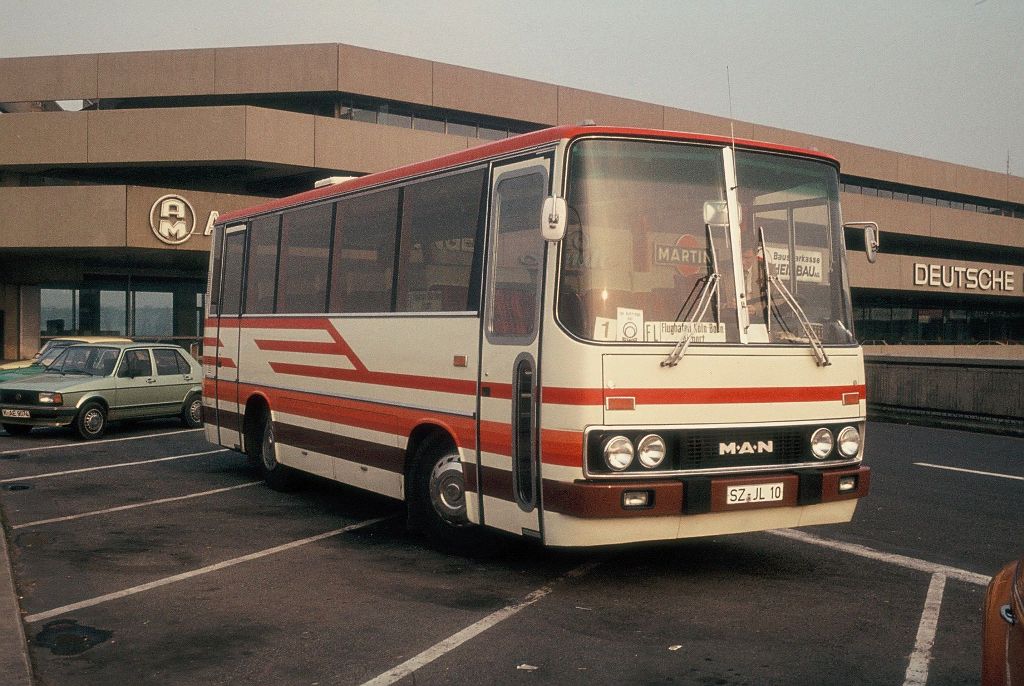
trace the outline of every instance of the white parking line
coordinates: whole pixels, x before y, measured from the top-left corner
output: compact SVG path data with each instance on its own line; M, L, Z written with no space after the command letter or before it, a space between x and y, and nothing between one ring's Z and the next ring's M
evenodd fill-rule
M198 429L189 429L167 432L162 432L143 435L119 438L90 441L86 443L65 443L54 445L40 446L14 450L0 451L0 455L19 454L29 452L33 452L63 448L71 446L80 447L85 447L102 444L109 443L142 439L147 438L167 436L185 433L204 431L204 429L200 428Z
M942 573L934 573L931 578L921 619L916 637L914 650L911 655L905 675L904 686L923 686L927 683L928 675L935 639L939 615L941 608L946 578Z
M71 521L84 518L161 504L206 496L246 488L263 483L262 481L251 481L242 484L179 496L148 501L98 510L60 517L33 521L12 526L10 529L14 530L54 523Z
M124 467L141 465L207 455L229 451L226 449L217 449L208 451L137 461L113 464L55 472L51 472L34 475L9 478L0 480L0 484L41 479L80 473Z
M914 462L915 466L925 467L950 471L968 473L978 475L996 477L1006 479L1024 481L1024 476L1019 476L962 468L919 462Z
M551 584L542 587L530 593L517 603L505 607L489 615L386 672L366 682L361 686L387 686L400 680L480 634L525 609L550 593L553 585L570 578L579 578L599 565L602 561L591 561L569 571Z
M991 577L952 567L896 554L882 552L865 546L823 538L803 531L782 529L765 532L773 535L839 551L931 574L937 574L976 585L987 586Z
M111 593L23 617L26 623L33 623L71 612L101 604L110 601L126 597L209 573L292 549L352 531L370 526L395 517L398 515L389 515L350 525L313 536L227 560L222 562Z

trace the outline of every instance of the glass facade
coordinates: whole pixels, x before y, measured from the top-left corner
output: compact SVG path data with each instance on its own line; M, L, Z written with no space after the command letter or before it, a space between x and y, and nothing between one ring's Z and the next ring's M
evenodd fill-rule
M854 301L855 334L862 344L1024 344L1024 309L1019 301L1003 303L976 303L929 301L917 302L903 294L858 298L855 292Z
M127 336L140 340L175 342L187 347L200 339L205 284L197 281L158 281L136 282L130 278L122 281L108 280L100 284L69 288L40 288L40 333L42 342L58 336L76 335L87 336Z

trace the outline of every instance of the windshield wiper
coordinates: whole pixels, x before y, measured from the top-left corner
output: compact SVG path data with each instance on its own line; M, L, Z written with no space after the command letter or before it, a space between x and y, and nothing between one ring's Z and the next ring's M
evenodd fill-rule
M683 322L692 324L702 321L709 308L718 296L720 276L717 264L717 257L710 224L705 224L711 269L710 273L703 279L704 283L696 302L687 310L687 318ZM660 367L675 367L686 352L696 332L692 330L680 339L670 354L660 363ZM691 289L691 295L687 297L676 318L677 323L690 302L693 291ZM689 316L695 312L695 316Z
M759 226L759 233L760 250L763 258L768 285L768 291L766 300L767 314L767 320L770 326L772 297L771 286L774 285L785 303L790 307L804 331L805 339L790 334L789 338L795 341L809 342L818 366L822 367L832 365L820 339L814 331L802 307L785 285L783 281L777 277L773 269L774 265L767 249L763 226Z

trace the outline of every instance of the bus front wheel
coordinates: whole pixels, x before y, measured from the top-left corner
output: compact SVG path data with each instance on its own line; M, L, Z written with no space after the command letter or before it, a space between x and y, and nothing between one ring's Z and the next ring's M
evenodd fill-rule
M440 441L427 441L420 450L416 464L415 479L415 496L410 506L413 523L421 527L431 541L444 547L461 547L467 544L470 532L476 528L469 522L466 510L465 476L458 452L453 446Z

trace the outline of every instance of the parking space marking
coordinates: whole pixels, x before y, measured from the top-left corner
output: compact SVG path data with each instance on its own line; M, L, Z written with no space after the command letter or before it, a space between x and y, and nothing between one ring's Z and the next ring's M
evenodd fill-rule
M361 686L387 686L402 679L475 637L540 600L551 592L554 585L570 578L577 578L586 574L603 562L599 560L585 563L567 572L553 582L529 593L518 602L507 606L497 611L434 645L390 670L366 682Z
M915 646L910 658L905 677L904 686L926 686L929 670L946 580L946 576L941 573L934 573L931 578L922 615L915 642Z
M242 484L179 496L165 498L81 513L66 516L34 521L11 526L11 530L16 530L36 526L55 523L72 521L84 518L145 507L212 495L250 487L263 483L263 481L251 481Z
M75 446L84 447L108 443L118 442L148 438L167 436L185 433L204 431L201 427L197 429L187 429L168 432L162 432L137 436L90 441L87 443L71 442L52 445L32 447L21 449L0 451L0 455L18 454L52 449L65 448L71 446Z
M24 617L24 623L32 623L48 619L67 613L94 606L214 572L240 564L297 548L312 543L371 526L398 516L393 514L353 524L316 535L238 557L179 574L63 606Z
M121 463L53 472L44 473L30 476L15 477L6 479L0 479L0 484L34 480L87 472L148 464L214 454L229 451L223 448L214 450L138 461Z
M1006 479L1024 481L1024 476L1019 476L962 468L919 462L915 462L914 465L918 466L950 471L968 473L978 475L996 477Z
M980 586L987 586L991 577L969 571L897 554L883 552L865 546L824 538L799 530L770 530L769 534L839 551L931 574L942 574L949 578Z

